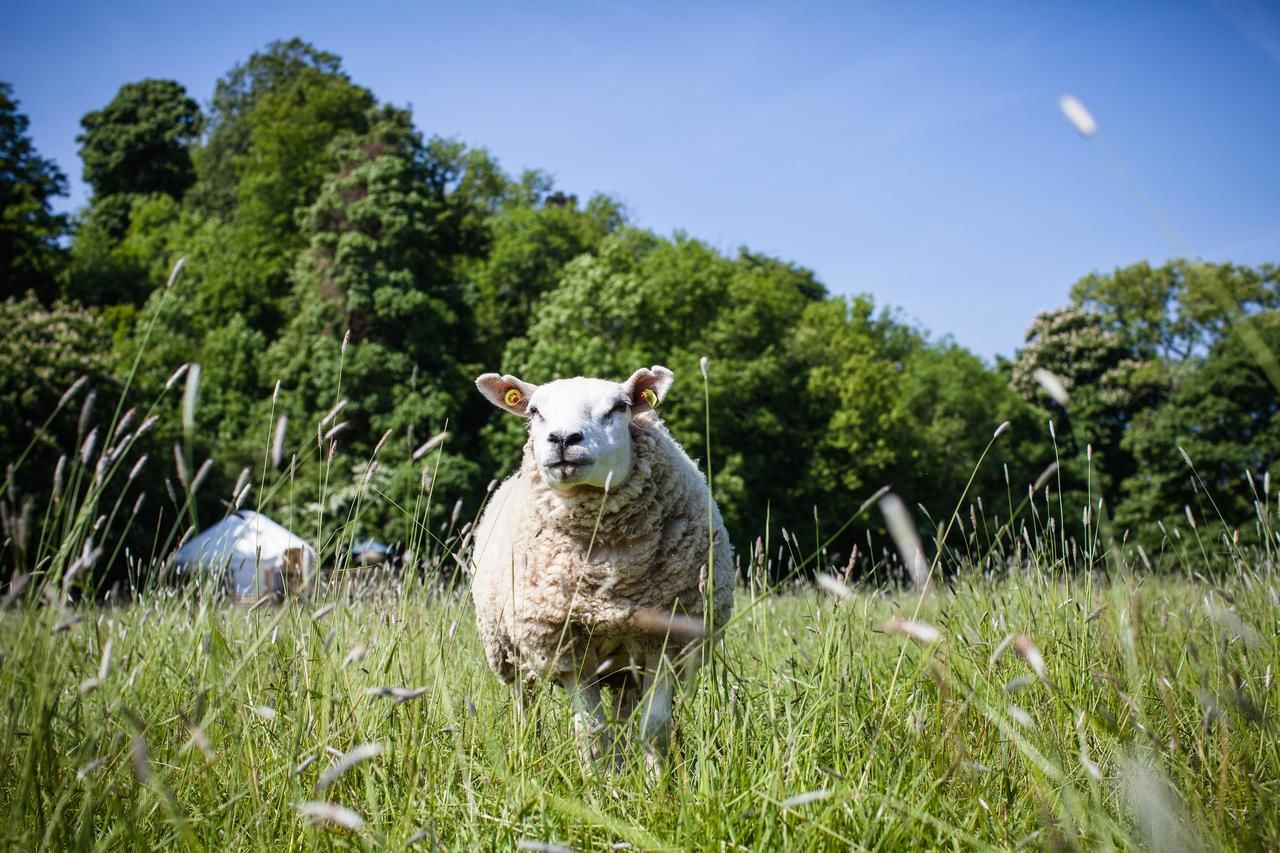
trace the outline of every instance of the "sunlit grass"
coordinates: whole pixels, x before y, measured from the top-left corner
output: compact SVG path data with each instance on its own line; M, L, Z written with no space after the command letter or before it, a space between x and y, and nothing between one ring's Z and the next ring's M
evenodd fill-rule
M742 595L717 660L679 702L677 747L661 778L650 779L637 759L617 773L597 774L577 756L564 697L547 688L524 716L484 664L466 595L412 582L356 598L338 585L321 590L319 600L245 609L221 605L202 589L156 591L121 609L26 607L0 616L0 784L12 846L188 846L251 849L311 844L322 834L379 846L506 847L529 840L581 849L750 847L1049 846L1059 840L1093 847L1132 846L1153 810L1180 816L1185 828L1154 827L1190 847L1259 850L1280 841L1280 757L1273 732L1279 608L1273 568L1245 569L1214 584L1183 578L1063 579L1033 565L996 581L961 581L924 600L918 619L938 629L938 640L919 644L889 621L916 609L914 594L858 590L839 598L813 593ZM317 800L348 810L307 816ZM894 666L905 645L905 663L893 687Z
M370 578L344 565L364 504L384 499L371 484L377 449L346 512L326 513L342 387L310 443L287 455L275 410L264 424L263 469L241 475L229 505L241 506L255 481L260 501L283 493L316 507L304 522L330 572L307 597L241 607L226 601L214 579L180 588L145 582L129 603L92 603L83 579L119 545L93 539L128 507L101 505L108 481L137 476L130 452L157 417L158 401L137 412L120 407L98 428L82 416L76 444L51 476L56 484L28 570L14 579L0 617L0 802L9 847L274 849L325 846L463 849L579 849L1040 848L1273 849L1280 845L1280 750L1275 739L1276 671L1280 666L1280 603L1267 480L1259 499L1257 550L1204 534L1189 514L1187 529L1170 531L1158 560L1166 575L1084 508L1085 542L1072 540L1055 463L999 518L965 502L936 527L947 546L926 562L918 524L902 501L882 503L899 549L874 564L861 585L823 549L852 521L806 548L793 533L738 550L743 587L713 657L678 700L675 746L656 777L635 754L618 771L597 770L580 759L564 695L545 686L524 705L487 670L468 596L456 579L467 528L458 514L428 527L444 432L418 448L423 490L408 513L416 530L406 572ZM151 562L138 561L136 578L153 580L187 530L200 473L182 479L174 528L159 533ZM199 374L187 368L182 421L193 425ZM768 578L812 572L820 581L771 584ZM189 429L174 461L191 467ZM854 515L869 514L883 495L877 491Z

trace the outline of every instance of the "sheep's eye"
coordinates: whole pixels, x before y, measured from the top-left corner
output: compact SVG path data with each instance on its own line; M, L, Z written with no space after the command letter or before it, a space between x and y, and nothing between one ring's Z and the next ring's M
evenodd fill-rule
M540 414L539 410L535 407L528 407L527 411L530 416L533 417L539 416Z
M606 415L607 418L615 414L626 411L628 405L626 401L619 401Z

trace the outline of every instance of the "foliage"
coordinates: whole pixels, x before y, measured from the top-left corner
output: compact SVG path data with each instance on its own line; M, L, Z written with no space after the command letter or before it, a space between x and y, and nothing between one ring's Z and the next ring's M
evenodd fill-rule
M29 119L19 112L11 84L0 82L0 298L19 296L31 291L48 300L55 294L54 284L64 259L58 241L67 229L67 217L52 210L52 199L67 193L66 177L53 162L42 157L36 152L28 135Z
M1233 531L1251 524L1252 502L1235 500L1217 508L1202 504L1179 449L1194 450L1206 462L1205 483L1220 485L1246 477L1261 477L1270 463L1267 429L1276 388L1259 369L1258 344L1276 351L1279 342L1269 335L1271 316L1280 304L1280 281L1273 265L1252 268L1176 260L1156 269L1145 263L1085 277L1072 288L1073 305L1039 315L1027 333L1028 343L1012 364L1012 385L1057 423L1063 463L1061 475L1067 505L1081 504L1089 493L1150 546L1163 539L1157 524L1179 507L1189 505ZM1071 399L1065 407L1051 401L1040 388L1033 372L1038 368L1049 370L1061 380Z
M230 218L245 195L259 195L264 219L283 214L287 226L291 226L292 208L281 210L281 198L309 199L323 177L323 169L317 172L325 147L340 128L358 129L372 101L368 92L352 85L341 67L340 58L296 39L271 43L264 52L257 52L217 82L211 103L206 144L196 154L198 181L193 193L193 206L202 213ZM270 175L273 166L286 168L285 174ZM305 184L289 186L288 181L302 178ZM257 160L254 148L268 160ZM253 190L240 187L247 179Z
M62 296L85 305L139 308L145 303L172 260L161 246L167 243L172 226L182 213L177 201L165 194L151 195L121 194L96 199L78 223L61 285Z
M4 484L0 489L0 508L6 519L4 535L9 539L19 566L35 553L38 540L45 532L39 516L62 497L69 484L69 465L82 456L89 464L101 458L109 437L95 427L95 416L112 409L118 401L118 392L108 359L110 341L103 333L100 319L88 310L56 301L46 308L29 295L21 300L10 299L0 302L0 327L6 330L0 338L0 456L6 467Z
M1098 478L1091 493L1103 495L1110 505L1117 501L1121 481L1135 474L1135 462L1122 441L1134 417L1147 406L1155 404L1167 392L1168 380L1165 364L1150 357L1143 358L1124 336L1123 332L1108 324L1099 313L1072 305L1038 314L1026 334L1027 346L1019 351L1012 364L1011 383L1027 402L1038 404L1055 425L1064 465L1071 504L1082 503L1081 495L1088 491L1090 477ZM1035 372L1045 369L1058 378L1071 399L1067 406L1053 400L1041 386ZM1087 459L1091 446L1100 454L1096 466Z
M536 173L524 176L514 201L504 205L490 218L492 241L488 253L475 265L470 277L477 342L484 363L497 364L508 341L526 333L538 299L556 288L566 265L575 258L596 249L603 238L623 225L623 214L617 203L605 196L593 196L583 210L578 208L577 198L552 191L550 180Z
M1275 390L1242 340L1240 330L1232 330L1214 343L1203 360L1188 369L1167 404L1149 413L1141 429L1135 429L1128 441L1142 475L1125 482L1127 495L1118 516L1119 523L1139 529L1154 539L1156 522L1171 523L1182 516L1183 507L1208 528L1203 535L1212 544L1224 530L1230 536L1256 542L1260 535L1258 513L1266 513L1262 484L1280 476L1280 403ZM1248 321L1271 350L1280 352L1280 312L1271 311L1254 316ZM1246 490L1235 488L1242 478L1252 486Z
M83 132L78 138L86 183L90 185L96 198L120 195L164 194L179 200L196 180L190 150L200 137L202 118L199 106L179 83L169 80L149 79L123 85L110 103L100 110L89 112L81 120Z
M1017 356L991 366L947 339L937 340L864 296L832 296L810 270L744 248L725 253L681 232L667 237L630 225L619 201L603 196L580 198L537 169L510 176L487 150L419 132L408 110L385 104L348 76L339 57L297 39L269 44L218 80L205 118L177 83L152 79L123 86L109 105L85 115L82 153L95 192L65 250L57 243L66 223L49 212L49 196L63 188L61 174L31 151L24 119L4 88L7 143L23 165L26 220L8 231L27 271L5 279L90 308L106 376L163 405L152 438L164 451L142 477L153 493L169 496L165 511L207 525L245 495L231 486L255 473L254 504L272 512L291 505L300 482L317 525L332 513L351 514L364 534L400 542L439 534L448 507L482 503L485 483L517 465L522 422L495 413L471 387L478 372L501 369L538 383L579 373L623 378L639 367L662 362L679 378L662 411L673 432L709 473L740 557L754 550L751 540L807 531L836 551L873 558L862 543L883 525L858 509L884 485L925 510L919 531L932 547L961 548L972 531L953 512L969 503L1010 519L1022 502L1053 516L1062 548L1070 531L1084 538L1092 515L1115 516L1149 547L1164 547L1170 505L1212 515L1190 488L1178 446L1205 460L1207 483L1264 474L1270 464L1268 395L1248 366L1280 301L1278 269L1183 261L1136 265L1080 279L1067 306L1036 317ZM199 366L198 406L180 421L170 378L185 365ZM1227 530L1247 528L1252 506L1245 500L1221 505ZM1044 369L1059 377L1070 397L1065 406L1047 398L1036 377ZM416 450L448 427L444 450L415 460ZM159 286L180 256L187 272L172 288ZM1255 318L1258 332L1231 344L1243 318ZM1030 499L1026 489L1053 461L1059 464ZM1 379L18 388L20 368L0 366ZM206 471L198 491L181 465Z
M1075 284L1070 293L1075 304L1097 314L1103 325L1119 336L1142 358L1156 357L1176 365L1202 355L1227 333L1234 311L1247 315L1263 310L1280 310L1280 270L1269 264L1256 269L1235 265L1176 260L1155 269L1145 262L1123 267L1107 275L1091 274Z
M799 411L794 377L787 372L784 349L789 327L799 320L806 306L825 293L809 272L745 252L735 259L725 258L701 242L679 235L671 242L629 227L603 240L595 253L578 257L565 268L560 285L538 302L526 337L514 339L508 347L503 368L537 382L585 373L623 379L638 367L661 363L671 367L681 380L664 405L664 418L695 458L711 459L718 501L732 531L762 524L770 502L786 494L748 493L747 483L772 483L785 490L807 449L794 438L804 432L792 421ZM713 411L733 412L732 418L719 419L712 448L706 445L704 396L699 392L700 359L705 356L713 363L708 388ZM517 461L518 427L508 420L504 439L494 438L499 464L512 465Z
M311 244L298 263L290 320L266 355L266 364L284 388L283 409L303 424L338 402L339 394L350 394L352 400L340 417L346 427L339 440L345 452L368 458L390 436L381 464L410 464L415 447L459 417L458 400L467 381L456 354L439 344L445 340L466 340L468 332L461 289L454 271L454 257L463 251L446 188L429 180L433 158L400 110L384 110L372 119L369 134L342 136L334 143L331 155L336 168L303 220ZM379 535L406 541L411 533L402 510L420 486L417 476L391 479L411 491L385 493Z

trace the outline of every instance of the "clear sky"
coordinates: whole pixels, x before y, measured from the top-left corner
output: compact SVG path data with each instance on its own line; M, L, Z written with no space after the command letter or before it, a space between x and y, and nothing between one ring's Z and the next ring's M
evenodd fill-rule
M176 79L206 103L218 77L272 40L299 36L342 57L350 76L385 101L411 106L420 129L491 149L508 171L543 168L569 193L608 192L625 202L635 223L667 235L681 229L728 252L744 245L811 267L833 293L867 292L939 337L947 335L985 357L1013 354L1035 312L1064 303L1076 278L1137 261L1183 256L1251 264L1280 261L1280 7L1256 0L1138 3L863 3L461 2L85 2L9 3L0 26L0 79L12 82L40 152L58 162L72 180L71 208L85 202L75 139L82 114L107 104L121 84L149 77ZM1063 118L1056 103L1064 92L1078 96L1098 119L1099 137L1085 141Z

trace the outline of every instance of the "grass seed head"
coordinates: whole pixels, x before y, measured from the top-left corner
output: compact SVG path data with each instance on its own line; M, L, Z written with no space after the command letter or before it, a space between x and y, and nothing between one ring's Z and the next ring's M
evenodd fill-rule
M895 633L900 634L925 645L933 644L941 639L941 632L934 626L924 621L904 619L897 617L892 617L881 626L886 633Z
M80 451L80 458L81 464L87 466L92 458L95 450L99 432L98 427L94 427L89 433L82 444Z
M632 624L638 631L658 637L669 637L679 640L694 640L706 637L708 632L704 622L700 619L655 608L645 608L636 611L632 617Z
M380 755L384 750L383 745L376 743L368 743L357 746L341 756L320 775L315 787L317 793L325 790L347 772L361 763Z
M1032 669L1039 678L1046 678L1047 669L1044 660L1040 652L1028 635L1019 632L1013 639L1014 647L1018 654Z
M195 412L197 406L201 372L201 365L197 363L192 363L187 373L182 406L182 423L184 431L189 434L195 429Z
M1081 135L1087 138L1095 135L1098 128L1095 120L1085 106L1074 95L1064 94L1059 99L1059 107L1062 113Z
M165 288L169 289L176 283L185 265L186 260L185 256L179 258L175 263L166 281Z
M449 431L443 431L431 437L414 451L412 455L412 461L417 461L434 450L441 445L449 438Z
M1145 837L1151 850L1167 851L1171 852L1204 850L1203 846L1186 817L1184 808L1178 796L1158 770L1136 758L1130 758L1124 762L1121 774L1122 789L1142 833Z
M831 575L821 572L815 573L815 580L819 587L836 598L847 598L851 597L852 593L850 589L845 583Z
M81 375L63 392L55 408L55 411L60 410L69 403L88 382L88 375Z
M1063 381L1058 375L1044 368L1036 368L1033 373L1034 378L1048 396L1061 406L1066 407L1069 401L1069 394Z
M305 801L294 804L294 807L314 824L331 824L353 831L359 831L364 827L364 821L360 816L349 808L334 803L321 801Z
M815 802L827 799L831 797L833 792L826 789L817 789L792 796L780 802L779 805L785 809L794 809Z
M880 506L893 540L914 584L918 588L924 588L928 583L930 567L925 559L922 545L914 523L905 505L897 495L888 492L880 501Z
M285 439L288 420L287 414L281 414L277 420L273 436L271 453L272 465L275 468L279 468L283 460L284 454Z
M428 691L428 687L409 688L380 686L368 687L365 695L372 697L390 698L395 700L395 704L401 704L420 697Z

